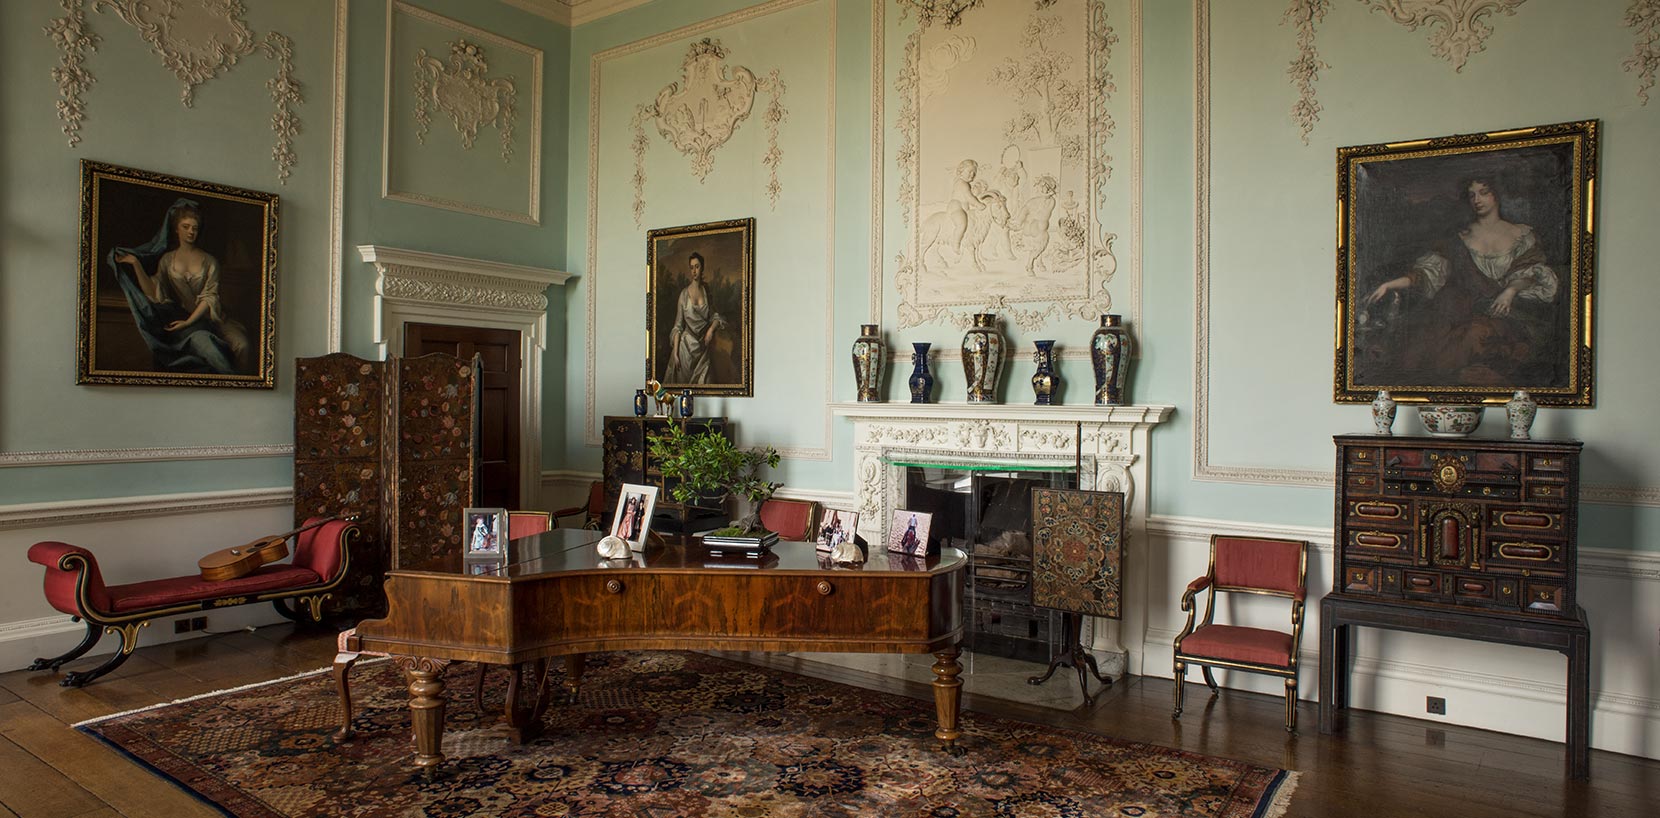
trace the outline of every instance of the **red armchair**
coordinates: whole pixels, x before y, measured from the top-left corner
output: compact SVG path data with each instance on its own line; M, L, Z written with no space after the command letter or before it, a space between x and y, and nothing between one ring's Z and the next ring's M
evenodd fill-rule
M810 541L816 532L819 504L813 501L772 498L765 501L760 509L759 517L763 527L778 534L780 539L788 541Z
M30 547L27 558L46 567L44 586L46 599L53 608L87 624L87 632L78 646L55 658L36 658L29 670L55 670L89 652L105 632L121 634L122 646L108 661L92 670L67 673L59 684L78 688L118 668L136 648L138 631L156 618L269 600L286 619L299 620L303 611L313 623L322 620L321 606L344 577L350 564L348 543L361 535L358 526L345 520L334 520L296 535L294 557L290 563L263 566L240 578L209 582L194 574L113 586L105 585L95 556L85 548L61 542L39 542Z
M509 540L549 531L553 525L553 517L550 512L538 511L526 511L510 510L508 514L509 522Z
M596 531L604 531L604 526L606 507L603 481L595 480L590 484L588 500L585 505L566 508L552 512L552 521L555 526L559 520L569 516L582 515L581 527Z
M1188 585L1180 606L1187 614L1187 623L1174 642L1175 719L1182 714L1187 665L1199 665L1213 696L1220 692L1211 671L1212 666L1274 675L1284 679L1287 732L1296 730L1298 656L1306 590L1307 545L1304 541L1212 535L1209 571ZM1287 631L1213 623L1217 591L1250 593L1290 598L1291 628ZM1203 622L1195 629L1195 594L1210 590Z

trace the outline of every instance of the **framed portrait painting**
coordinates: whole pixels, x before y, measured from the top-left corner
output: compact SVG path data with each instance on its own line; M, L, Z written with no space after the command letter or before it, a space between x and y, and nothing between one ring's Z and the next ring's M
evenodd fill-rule
M1338 149L1337 336L1333 398L1340 403L1368 402L1382 389L1398 400L1446 403L1502 403L1517 390L1526 390L1541 405L1592 406L1594 397L1592 306L1599 123L1595 120Z
M278 195L85 160L81 161L81 223L79 273L77 383L275 388L275 284Z
M647 360L648 376L674 394L689 389L694 394L738 396L753 396L754 260L754 218L648 230Z

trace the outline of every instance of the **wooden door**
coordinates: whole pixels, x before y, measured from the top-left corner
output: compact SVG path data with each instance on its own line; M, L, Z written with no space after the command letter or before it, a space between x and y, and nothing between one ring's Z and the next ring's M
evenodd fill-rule
M404 356L409 357L441 352L470 360L476 353L482 360L480 386L479 435L477 453L477 502L481 507L520 508L520 416L522 367L520 333L516 330L406 323L404 329Z

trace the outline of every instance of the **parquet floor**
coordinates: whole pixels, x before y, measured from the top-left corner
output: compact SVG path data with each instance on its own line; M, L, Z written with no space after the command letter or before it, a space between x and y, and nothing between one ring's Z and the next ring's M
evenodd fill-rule
M1187 711L1179 722L1170 719L1171 681L1133 676L1098 697L1094 706L1071 711L965 695L964 709L1077 729L1300 771L1303 775L1288 815L1292 818L1398 817L1516 818L1655 818L1660 815L1660 762L1593 750L1591 780L1568 783L1563 775L1561 744L1378 714L1354 713L1343 736L1322 736L1316 730L1314 705L1303 704L1298 735L1284 733L1279 698L1227 691L1213 701L1201 684L1189 688ZM217 813L68 726L84 719L324 667L333 658L334 635L283 625L142 649L118 671L79 691L57 687L55 673L0 673L0 818L208 817ZM781 656L741 656L749 660L845 682L931 698L927 685Z

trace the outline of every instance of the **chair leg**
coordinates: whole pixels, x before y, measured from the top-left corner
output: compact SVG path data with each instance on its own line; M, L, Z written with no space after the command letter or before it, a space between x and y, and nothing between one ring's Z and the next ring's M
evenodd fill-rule
M352 740L354 733L351 725L353 714L349 684L349 672L361 655L357 653L343 652L337 655L333 663L332 673L337 687L342 713L341 728L332 736L337 743Z
M89 671L79 671L66 674L59 682L59 686L79 688L114 670L124 663L136 648L138 630L149 625L149 620L140 622L127 624L119 627L122 640L121 648L106 662ZM118 629L112 626L109 630Z
M482 713L483 709L482 700L483 688L486 671L488 667L487 663L479 662L477 665L477 671L474 682L474 697L475 705Z
M1186 674L1186 664L1178 660L1174 665L1174 703L1173 718L1179 718L1183 711L1185 678Z
M1297 699L1298 682L1296 677L1285 679L1286 713L1286 732L1295 732L1297 717L1296 707Z
M103 628L88 621L86 625L87 631L81 642L69 651L54 658L37 658L27 669L32 671L45 670L57 670L63 665L80 657L93 647L101 639Z
M1202 673L1206 684L1210 690L1213 696L1219 695L1219 687L1214 678L1211 667L1207 666L1201 666Z

